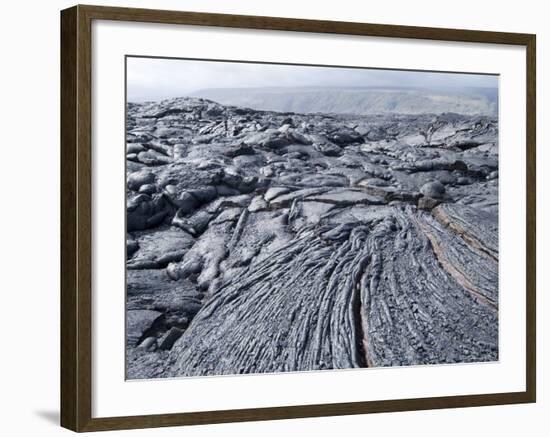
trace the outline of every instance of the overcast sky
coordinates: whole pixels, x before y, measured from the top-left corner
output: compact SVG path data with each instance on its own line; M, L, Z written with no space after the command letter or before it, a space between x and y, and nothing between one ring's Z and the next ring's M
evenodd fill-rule
M444 87L489 87L496 88L498 84L498 76L467 74L415 72L409 71L315 67L303 66L186 60L174 59L159 59L128 57L127 62L127 97L129 102L136 102L184 96L202 89L215 88L329 86L346 86L351 87L366 86L439 88Z

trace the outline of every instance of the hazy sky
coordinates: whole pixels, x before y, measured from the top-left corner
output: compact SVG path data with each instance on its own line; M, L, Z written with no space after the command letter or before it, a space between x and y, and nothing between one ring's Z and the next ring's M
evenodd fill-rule
M172 59L158 59L129 57L127 61L127 99L135 102L184 96L202 89L215 88L272 87L327 86L386 86L439 88L444 87L498 87L498 76L467 74L415 72L409 71L314 67L303 66L203 61Z

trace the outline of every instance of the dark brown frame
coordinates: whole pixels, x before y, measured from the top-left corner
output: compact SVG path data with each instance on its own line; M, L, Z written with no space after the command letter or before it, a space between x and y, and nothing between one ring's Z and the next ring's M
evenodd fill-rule
M61 11L61 426L78 432L183 425L344 415L536 402L536 222L536 177L535 173L536 109L536 36L529 34L325 21L264 17L89 6L78 5ZM109 20L162 23L355 35L517 45L526 47L527 148L526 253L526 390L522 392L326 404L167 414L92 418L92 356L92 290L91 286L92 230L91 200L92 196L91 123L91 20Z

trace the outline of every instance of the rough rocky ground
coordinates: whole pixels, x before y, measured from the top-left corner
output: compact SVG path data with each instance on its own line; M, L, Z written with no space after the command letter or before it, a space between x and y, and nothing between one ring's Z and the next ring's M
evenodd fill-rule
M228 374L487 361L498 360L498 127L496 119L484 116L443 115L345 115L278 113L221 105L204 99L182 98L127 106L127 378Z

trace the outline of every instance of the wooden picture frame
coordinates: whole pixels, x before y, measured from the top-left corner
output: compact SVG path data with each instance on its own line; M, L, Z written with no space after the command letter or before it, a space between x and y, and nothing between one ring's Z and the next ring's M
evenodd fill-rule
M61 11L61 426L78 432L137 428L344 415L536 402L536 320L535 257L536 177L535 168L536 112L536 42L535 35L527 34L341 22L264 17L88 6L80 5ZM119 417L92 418L92 222L91 205L92 199L91 112L92 100L91 81L92 43L91 28L93 20L159 23L353 35L512 45L526 47L526 123L527 167L526 218L527 222L526 249L526 391L517 392L343 403L291 406Z

